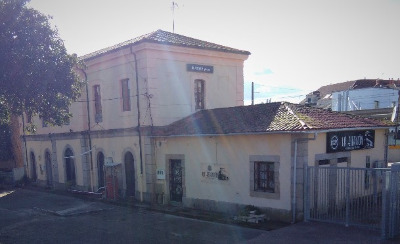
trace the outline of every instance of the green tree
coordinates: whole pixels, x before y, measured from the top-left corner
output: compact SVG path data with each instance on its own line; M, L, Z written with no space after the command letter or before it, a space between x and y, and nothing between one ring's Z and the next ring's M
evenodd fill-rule
M79 97L83 83L73 70L81 65L76 55L68 55L63 40L59 37L57 29L52 28L49 21L50 17L26 6L29 0L1 0L0 5L0 103L5 109L0 114L0 121L9 121L13 138L14 156L16 161L21 161L21 157L15 154L21 154L20 148L15 140L20 141L18 136L14 135L20 130L16 118L24 113L30 115L37 115L50 125L61 125L68 121L71 115L68 109L71 103Z

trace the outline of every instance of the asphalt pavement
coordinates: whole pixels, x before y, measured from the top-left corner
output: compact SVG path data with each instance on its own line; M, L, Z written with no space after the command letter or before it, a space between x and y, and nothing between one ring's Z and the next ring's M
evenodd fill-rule
M148 205L139 203L113 202L105 202L101 200L59 192L47 191L38 188L22 189L18 188L0 192L0 243L51 243L56 240L60 243L189 243L294 243L298 244L305 243L400 243L400 239L392 240L381 240L379 232L356 227L347 227L335 224L312 222L302 222L285 226L275 226L274 230L268 231L259 228L255 229L236 225L222 219L210 218L216 214L197 210L179 208L171 206ZM158 236L163 236L161 240Z

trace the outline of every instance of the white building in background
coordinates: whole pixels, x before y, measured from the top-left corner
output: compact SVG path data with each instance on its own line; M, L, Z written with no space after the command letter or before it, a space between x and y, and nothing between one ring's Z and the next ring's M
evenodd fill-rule
M337 91L332 93L332 107L331 107L333 111L344 111L365 110L387 108L393 108L398 106L399 97L399 93L400 89L396 87L368 87L370 88L350 89L351 90Z

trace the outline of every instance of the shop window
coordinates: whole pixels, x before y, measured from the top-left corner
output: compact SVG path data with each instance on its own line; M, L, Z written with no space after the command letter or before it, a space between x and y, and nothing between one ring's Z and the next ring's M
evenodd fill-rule
M121 80L122 96L122 101L123 111L131 111L130 91L129 83L129 79L123 79L125 80Z
M259 197L275 199L279 199L280 195L279 184L279 156L271 156L255 155L250 157L250 196L255 197Z
M204 109L205 107L205 84L204 80L195 80L194 85L195 106L196 111L197 110Z
M100 85L95 85L94 87L93 85L94 96L95 114L95 122L98 123L102 122L102 109L101 100Z

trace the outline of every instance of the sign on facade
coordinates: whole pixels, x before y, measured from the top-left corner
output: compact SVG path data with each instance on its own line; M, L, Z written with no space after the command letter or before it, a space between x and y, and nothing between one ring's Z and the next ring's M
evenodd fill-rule
M351 131L333 132L327 133L327 153L330 153L348 151L366 149L374 148L375 130L364 130L362 131Z
M208 73L213 73L213 66L202 65L194 64L187 64L187 71L195 72Z
M227 181L229 180L228 173L226 166L218 164L219 165L213 164L202 164L202 168L201 175L203 179L213 181Z

